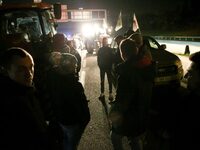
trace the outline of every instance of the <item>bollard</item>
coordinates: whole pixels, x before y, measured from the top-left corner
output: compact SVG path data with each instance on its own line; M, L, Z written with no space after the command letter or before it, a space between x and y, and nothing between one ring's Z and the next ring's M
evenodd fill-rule
M190 54L189 45L186 45L184 54L187 55L189 55Z

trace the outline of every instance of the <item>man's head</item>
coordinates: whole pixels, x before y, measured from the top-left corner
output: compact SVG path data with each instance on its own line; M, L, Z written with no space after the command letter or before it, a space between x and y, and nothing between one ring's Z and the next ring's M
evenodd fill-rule
M143 38L141 34L142 33L135 33L131 34L128 38L129 38L135 41L136 44L139 49L143 44Z
M51 52L49 56L49 61L52 66L54 66L54 67L59 65L60 64L61 54L62 56L61 52L56 52L58 51L54 52Z
M127 38L131 35L135 33L132 29L128 29L125 33L124 36Z
M9 49L3 54L3 56L2 65L5 71L7 76L14 81L22 85L27 86L32 86L34 74L34 62L32 57L28 52L21 48L17 47L13 47Z
M121 35L117 35L114 39L118 46L120 45L120 42L125 38Z
M75 56L71 54L67 53L63 53L61 56L60 60L60 64L59 67L62 74L75 74L77 71L77 62L78 62Z
M102 44L103 46L107 46L108 44L108 38L106 37L105 36L102 40Z
M54 35L53 38L53 45L54 49L61 49L65 46L67 41L68 41L66 35L62 33L58 33Z
M123 61L125 61L134 56L137 56L138 52L138 49L136 45L135 41L134 41L130 39L125 39L121 41L119 49L120 49L121 59L122 57Z
M188 80L188 89L195 91L193 90L199 90L200 88L200 52L195 52L197 53L193 53L189 58L191 62L192 61L191 65L190 66L186 75L186 76Z

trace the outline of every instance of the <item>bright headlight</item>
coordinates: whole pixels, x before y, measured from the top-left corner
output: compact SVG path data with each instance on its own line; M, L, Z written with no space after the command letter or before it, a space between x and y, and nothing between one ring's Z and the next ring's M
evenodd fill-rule
M94 36L95 32L95 31L91 24L84 24L82 27L82 32L85 37L89 37Z

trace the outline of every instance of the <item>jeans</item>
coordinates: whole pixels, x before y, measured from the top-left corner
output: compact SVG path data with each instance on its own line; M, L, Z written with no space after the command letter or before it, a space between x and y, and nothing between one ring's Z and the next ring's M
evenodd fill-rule
M105 75L106 73L107 77L109 86L109 93L112 93L112 80L111 69L100 69L100 73L101 85L101 93L104 93L104 89Z
M64 145L64 150L77 150L77 147L80 141L82 135L84 131L84 128L79 125L62 125L61 123L62 130L63 129L64 135L64 139L63 143Z

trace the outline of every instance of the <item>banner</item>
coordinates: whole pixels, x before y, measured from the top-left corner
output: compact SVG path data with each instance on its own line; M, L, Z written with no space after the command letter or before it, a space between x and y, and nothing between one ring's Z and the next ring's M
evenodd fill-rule
M132 28L135 33L137 30L139 30L139 28L138 21L137 21L135 13L134 12L133 19L133 23Z
M117 21L117 23L115 29L115 31L117 31L122 28L122 15L121 10Z

